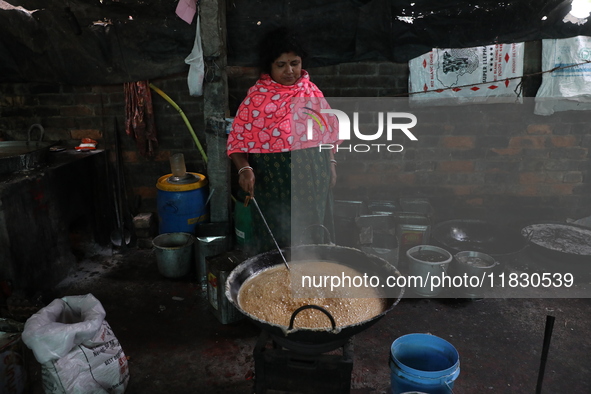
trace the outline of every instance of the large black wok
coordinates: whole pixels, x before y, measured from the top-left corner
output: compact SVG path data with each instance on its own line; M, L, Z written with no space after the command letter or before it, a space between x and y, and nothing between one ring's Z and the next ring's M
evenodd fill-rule
M508 255L519 252L527 246L527 242L523 238L518 229L499 226L482 220L457 219L439 223L434 226L431 235L434 244L440 246L454 254L463 251L474 251L483 253L494 256Z
M277 343L289 348L294 343L306 345L321 351L329 351L343 344L352 336L368 328L380 319L398 303L404 292L403 288L395 289L397 296L393 298L387 298L387 307L385 311L371 319L347 326L321 329L303 328L291 328L264 321L244 311L238 303L238 293L243 283L249 278L267 268L284 263L278 251L272 251L249 258L235 268L230 274L226 282L226 296L232 304L256 325L268 332ZM386 261L376 256L368 254L356 249L346 247L330 245L303 245L283 250L287 261L308 260L312 258L325 261L331 261L359 269L360 264L363 268L362 272L371 275L378 275L383 281L389 275L400 276L398 270Z
M581 278L587 278L591 277L591 236L591 228L570 223L562 222L545 221L530 223L522 228L521 233L523 239L529 243L531 254L535 257L535 261L547 267L552 271L564 272L568 272Z

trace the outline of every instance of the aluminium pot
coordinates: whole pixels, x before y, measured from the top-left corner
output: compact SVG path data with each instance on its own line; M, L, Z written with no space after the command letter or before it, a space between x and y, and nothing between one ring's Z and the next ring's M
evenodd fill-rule
M0 141L0 174L7 174L23 170L31 169L44 164L47 162L50 147L57 144L57 142L49 142L5 141Z
M227 279L225 293L230 303L256 325L270 334L277 343L288 348L294 343L309 346L316 350L327 351L337 348L346 342L352 336L370 327L383 317L400 301L404 292L403 288L395 289L396 297L387 299L387 305L384 311L370 319L346 326L335 327L334 322L331 328L309 328L287 327L262 320L244 311L238 303L238 295L243 283L263 270L278 265L282 265L283 261L278 251L274 250L250 258L238 265L230 274ZM320 261L330 261L351 267L363 266L363 271L369 275L377 275L383 278L390 275L395 276L400 276L399 271L392 265L381 258L353 248L331 245L302 245L290 248L286 248L283 252L288 262L314 258ZM292 317L292 324L294 319L297 310Z
M39 124L32 124L28 130L26 141L0 141L0 175L7 174L24 170L29 170L47 163L48 159L50 147L57 144L57 142L43 142L44 132L44 128ZM38 141L31 141L31 134L34 129L39 129L40 133Z

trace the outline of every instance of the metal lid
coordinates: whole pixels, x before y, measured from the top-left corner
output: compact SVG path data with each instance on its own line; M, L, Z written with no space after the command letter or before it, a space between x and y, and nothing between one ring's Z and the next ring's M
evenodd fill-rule
M173 176L168 177L166 181L173 184L188 184L196 182L197 182L201 179L196 175L191 173L186 173L185 175L181 177L172 175Z
M165 191L169 191L174 192L194 190L206 186L208 182L205 176L201 174L197 173L191 173L187 172L185 176L181 177L173 176L173 174L168 174L163 176L159 178L156 185L158 189Z

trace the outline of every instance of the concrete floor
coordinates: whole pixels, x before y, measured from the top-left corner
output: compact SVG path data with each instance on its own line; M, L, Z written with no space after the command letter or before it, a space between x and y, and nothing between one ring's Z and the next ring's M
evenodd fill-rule
M388 362L391 344L399 336L410 333L430 333L445 339L455 346L460 355L461 371L454 385L454 394L493 393L535 393L542 349L546 316L551 315L556 317L543 384L543 393L591 393L591 299L551 299L537 298L519 299L487 298L478 300L414 298L404 299L376 324L354 337L354 360L351 384L352 394L390 393L390 372ZM241 394L254 392L254 369L253 350L260 331L246 320L227 325L221 324L208 308L208 303L196 281L166 279L158 273L153 251L137 249L121 253L101 253L81 263L77 272L67 279L55 290L54 297L92 293L103 305L107 313L106 317L129 359L130 377L127 393L147 394L166 393ZM513 263L518 264L526 257L517 255ZM39 374L33 377L38 392Z

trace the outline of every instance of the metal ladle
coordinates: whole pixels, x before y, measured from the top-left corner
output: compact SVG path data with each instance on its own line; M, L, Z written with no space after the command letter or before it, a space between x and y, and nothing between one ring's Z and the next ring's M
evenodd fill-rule
M263 221L266 227L269 234L273 240L280 254L287 269L290 270L290 268L282 252L282 251L273 235L271 230L257 202L254 197L248 196L247 195L244 205L247 206L249 201L253 202Z
M123 207L122 186L121 151L119 143L119 135L118 137L119 130L117 120L115 117L114 124L115 145L116 153L116 160L115 164L116 178L113 186L114 192L115 208L117 224L117 228L111 232L110 238L113 245L119 247L124 247L130 244L131 240L131 234L125 226L125 223L123 215L124 205Z

